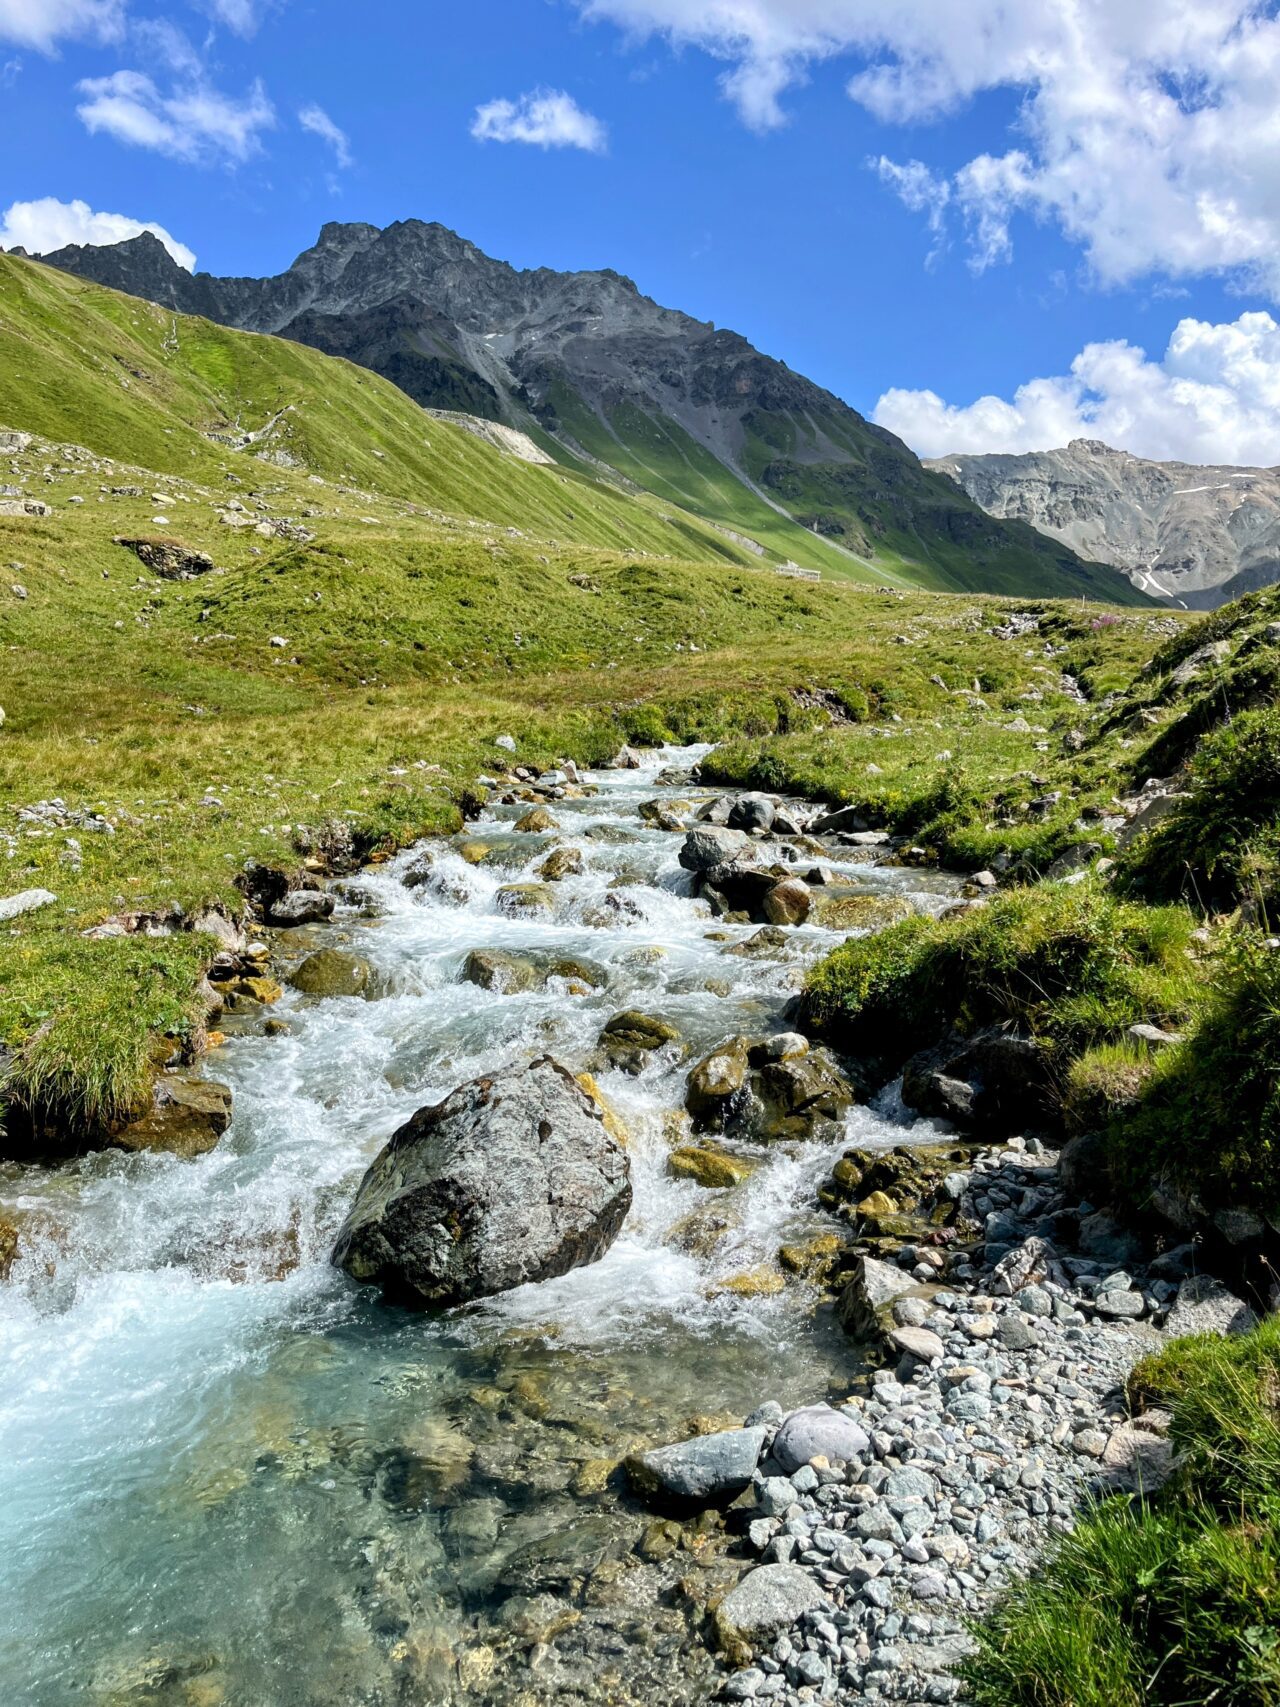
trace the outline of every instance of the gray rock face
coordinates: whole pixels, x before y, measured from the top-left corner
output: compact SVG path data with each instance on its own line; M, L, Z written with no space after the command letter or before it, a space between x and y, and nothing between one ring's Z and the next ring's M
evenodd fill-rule
M328 919L333 913L335 904L333 896L318 890L300 889L287 893L271 905L267 914L267 921L275 927L291 928Z
M702 1436L633 1456L626 1465L631 1483L650 1498L692 1505L710 1505L736 1496L749 1486L766 1439L766 1428L758 1426Z
M679 855L679 862L684 869L694 872L707 872L749 854L752 844L744 831L709 824L699 826L688 831Z
M991 516L1023 521L1089 558L1119 567L1142 591L1206 610L1280 579L1280 469L1203 466L1152 462L1083 438L1062 449L1019 455L959 455L930 460L926 466L948 475Z
M358 1280L381 1284L389 1294L422 1306L448 1306L554 1276L598 1259L615 1239L632 1200L628 1158L606 1127L602 1110L560 1063L543 1056L528 1065L464 1084L438 1105L418 1111L391 1139L367 1172L335 1245L333 1261Z
M1219 1281L1209 1276L1200 1275L1187 1278L1179 1287L1177 1297L1165 1323L1166 1330L1174 1337L1205 1333L1230 1334L1247 1332L1257 1324L1254 1311Z
M720 1603L715 1616L717 1629L722 1646L731 1648L738 1645L755 1646L793 1627L805 1613L825 1604L825 1597L813 1579L800 1567L787 1564L771 1564L758 1567L741 1580Z
M856 1460L869 1450L869 1436L853 1419L825 1404L815 1404L792 1412L780 1426L772 1444L771 1452L778 1465L789 1474L799 1469L817 1455L824 1456L832 1463Z

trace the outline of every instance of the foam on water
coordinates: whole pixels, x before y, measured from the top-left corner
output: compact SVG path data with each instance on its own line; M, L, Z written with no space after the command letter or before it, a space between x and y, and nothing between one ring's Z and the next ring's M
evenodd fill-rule
M43 1707L115 1703L158 1666L222 1678L227 1701L274 1707L382 1699L394 1675L392 1631L440 1623L449 1638L485 1630L492 1568L441 1548L442 1521L471 1491L439 1466L440 1440L482 1427L468 1394L523 1369L550 1383L563 1406L623 1435L639 1416L652 1439L693 1410L748 1410L763 1394L810 1399L850 1365L850 1353L801 1287L758 1299L716 1293L716 1282L767 1261L785 1237L822 1228L813 1193L844 1145L902 1142L904 1112L889 1101L853 1110L839 1142L758 1151L759 1169L734 1195L733 1225L707 1258L669 1244L670 1229L713 1195L667 1175L665 1119L681 1106L687 1064L670 1048L638 1079L606 1071L599 1082L629 1131L635 1205L619 1238L600 1263L438 1320L394 1311L329 1267L331 1240L371 1155L410 1114L470 1077L549 1050L577 1071L588 1064L605 1020L633 1006L672 1019L695 1056L737 1032L774 1029L804 967L839 939L813 926L791 932L783 955L749 959L725 953L754 929L713 922L678 863L679 837L649 828L635 815L662 765L695 762L698 749L656 754L642 771L601 773L595 798L555 803L556 836L513 835L518 809L498 808L467 831L494 848L482 866L438 850L427 885L402 884L414 852L359 879L376 918L348 905L315 941L348 940L374 967L381 999L309 999L290 991L277 1009L291 1034L235 1036L210 1065L235 1093L234 1125L214 1151L196 1160L104 1152L55 1172L7 1167L0 1185L30 1229L12 1283L0 1292L0 1570L0 1667L9 1699ZM506 996L458 980L467 953L480 948L585 960L605 974L602 989L572 997L561 979L541 991ZM511 915L498 902L504 884L531 880L552 842L579 848L585 871L555 885L553 914ZM499 1548L572 1522L582 1506L556 1494L507 1498ZM952 891L945 878L844 861L839 875L934 911ZM422 1461L431 1495L408 1524L398 1502L404 1463ZM528 1420L522 1449L535 1457L557 1447Z

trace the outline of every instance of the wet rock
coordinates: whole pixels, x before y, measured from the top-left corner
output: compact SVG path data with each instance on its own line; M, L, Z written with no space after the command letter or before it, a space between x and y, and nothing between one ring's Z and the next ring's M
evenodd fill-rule
M302 993L319 997L356 996L367 992L371 978L371 969L368 962L355 954L332 948L320 950L310 955L294 970L289 979L290 984Z
M611 765L604 768L625 769L638 769L642 767L643 761L642 755L633 748L624 744L619 750L612 761Z
M698 822L722 827L727 826L733 809L733 799L729 796L720 796L706 803L697 813Z
M775 884L766 894L762 902L764 914L768 922L776 926L796 926L804 923L809 916L812 903L812 893L807 883L798 878L787 878Z
M723 1198L718 1199L682 1218L670 1227L665 1237L665 1244L703 1260L714 1254L729 1234L737 1230L740 1224L740 1210Z
M584 863L580 850L574 847L561 847L553 850L538 869L538 875L545 882L558 882L569 876L579 875L583 871Z
M608 983L608 975L603 968L591 962L570 956L555 956L547 963L548 975L563 979L569 983L581 985L591 989L603 988Z
M752 1298L774 1296L783 1291L786 1284L785 1277L775 1268L768 1264L761 1264L754 1268L719 1280L709 1289L708 1296L715 1298L725 1296Z
M554 1276L598 1259L615 1239L632 1200L627 1154L608 1131L601 1109L562 1065L544 1056L528 1065L466 1083L438 1105L420 1110L393 1137L366 1173L337 1241L332 1260L359 1281L380 1283L389 1294L420 1305L450 1305Z
M834 1063L820 1050L811 1050L808 1054L787 1060L771 1062L760 1071L756 1085L764 1111L759 1135L767 1141L809 1137L823 1122L839 1120L855 1100L853 1089Z
M793 1411L780 1426L771 1446L771 1456L785 1474L791 1474L818 1456L825 1457L830 1463L858 1461L870 1450L870 1441L866 1431L850 1417L826 1404L816 1404Z
M733 1657L742 1650L751 1651L790 1629L806 1614L826 1604L826 1598L812 1577L799 1566L787 1564L766 1564L751 1571L720 1602L714 1614L715 1629L720 1646Z
M993 1032L968 1040L949 1040L908 1060L903 1076L903 1097L909 1106L924 1114L944 1118L964 1129L975 1125L995 1134L1018 1132L1043 1118L1052 1085L1047 1053L1034 1040L1003 1032Z
M514 828L517 832L535 834L550 833L558 828L558 822L550 811L544 807L538 806L525 813L516 821Z
M810 833L815 835L832 834L845 831L856 832L864 832L871 828L863 809L855 806L846 806L820 815L810 826Z
M727 822L731 829L747 832L759 831L768 832L774 823L775 809L773 802L765 795L758 793L750 793L739 796L732 802Z
M503 886L496 892L495 903L500 911L512 915L553 911L555 906L554 894L548 886L541 883L528 882Z
M754 1164L745 1159L709 1147L686 1145L671 1151L667 1160L667 1169L674 1177L691 1179L699 1185L709 1189L729 1188L742 1183L755 1171Z
M679 1034L675 1027L660 1019L635 1010L627 1010L612 1017L599 1036L598 1045L609 1065L630 1074L637 1074L656 1051L678 1040Z
M457 851L460 858L469 866L477 866L486 862L494 852L492 845L475 839L469 839L458 845ZM406 874L406 884L408 879Z
M686 1091L685 1106L696 1126L712 1129L722 1127L731 1116L736 1103L741 1101L748 1078L748 1044L745 1038L737 1037L722 1045L698 1063L690 1075Z
M837 1316L846 1332L855 1338L876 1340L883 1329L881 1308L913 1290L916 1284L910 1275L899 1268L868 1255L864 1255L857 1259L850 1279L841 1294L837 1306Z
M543 980L537 967L532 961L501 950L471 950L463 965L460 979L484 989L503 994L518 993L539 988Z
M651 1500L678 1505L705 1506L732 1500L750 1484L767 1436L763 1426L707 1434L672 1445L633 1455L626 1462L628 1477L638 1491Z
M731 946L724 951L727 955L746 958L757 958L773 954L787 945L787 936L785 930L778 926L767 925L742 942Z
M633 1546L640 1526L614 1515L603 1515L580 1518L570 1527L556 1531L521 1548L506 1561L499 1576L500 1586L526 1595L535 1595L549 1589L565 1589L587 1577L607 1560L620 1557Z
M112 1135L115 1146L132 1151L166 1152L188 1160L212 1150L231 1122L232 1094L228 1086L187 1073L169 1073L156 1079L148 1111Z
M266 915L268 923L279 928L291 928L327 920L333 913L335 904L333 896L327 892L311 889L296 889L285 894L271 904Z
M815 1285L830 1286L841 1268L852 1257L852 1248L844 1243L837 1234L825 1233L804 1241L785 1244L778 1249L778 1261L783 1269Z
M696 873L706 873L752 852L753 846L750 837L743 832L713 825L703 825L689 830L680 851L679 862L684 869Z

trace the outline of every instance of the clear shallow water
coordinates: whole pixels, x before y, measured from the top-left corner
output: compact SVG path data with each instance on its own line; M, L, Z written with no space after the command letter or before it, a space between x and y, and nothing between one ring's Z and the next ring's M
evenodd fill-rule
M744 1413L766 1396L793 1403L844 1390L855 1358L804 1287L757 1300L715 1294L716 1283L770 1259L783 1239L824 1229L813 1191L845 1144L903 1142L904 1128L869 1107L852 1110L840 1143L759 1151L760 1169L734 1193L709 1193L664 1171L688 1066L672 1049L638 1079L602 1072L599 1084L629 1129L635 1207L601 1263L438 1320L394 1310L329 1267L327 1251L366 1164L400 1122L472 1076L548 1050L576 1070L588 1065L603 1022L626 1006L657 1013L678 1025L694 1059L733 1033L774 1030L806 967L838 938L815 927L791 931L782 955L746 959L726 952L756 930L713 921L677 864L681 836L648 829L636 815L641 801L692 792L654 785L661 765L696 761L691 751L657 754L643 772L600 773L596 798L555 803L556 835L514 836L521 807L497 808L467 834L495 845L483 867L440 851L433 884L410 891L399 881L411 854L358 880L380 916L348 906L321 932L298 933L287 950L347 942L375 966L380 999L307 999L291 991L272 1013L289 1021L290 1036L237 1035L208 1065L235 1090L235 1123L215 1151L197 1161L107 1152L55 1173L0 1167L0 1194L40 1228L0 1300L0 1672L4 1700L40 1707L158 1702L183 1707L280 1707L523 1698L488 1648L507 1595L558 1587L546 1557L589 1545L629 1552L634 1526L599 1469L633 1446L681 1436L693 1414ZM473 948L581 958L606 974L601 990L500 995L458 980ZM587 869L557 885L555 915L516 919L496 907L499 886L528 878L553 843L580 847ZM933 909L947 904L953 885L940 876L833 861L839 876ZM730 1224L713 1251L697 1257L669 1241L678 1222L710 1207ZM615 1647L653 1627L638 1574L634 1609L598 1639ZM642 1664L629 1683L638 1700L665 1697L659 1653L649 1693Z

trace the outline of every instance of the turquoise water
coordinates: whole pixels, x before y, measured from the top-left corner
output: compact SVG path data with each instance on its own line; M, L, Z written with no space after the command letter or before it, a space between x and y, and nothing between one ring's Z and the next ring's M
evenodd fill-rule
M635 1205L619 1239L599 1264L439 1319L395 1311L328 1265L330 1243L369 1159L408 1114L478 1073L548 1050L579 1071L609 1015L633 1005L673 1020L696 1056L733 1033L773 1027L808 964L837 939L805 926L780 958L744 959L725 953L753 929L719 926L691 896L676 858L681 838L644 827L635 808L662 793L655 773L699 753L666 751L640 773L601 773L598 798L555 804L559 836L512 836L517 809L500 808L468 832L496 849L481 868L442 850L433 885L409 891L399 880L412 855L366 875L330 926L283 944L281 952L346 942L374 964L380 998L315 1001L290 992L276 1010L290 1036L236 1035L208 1063L235 1091L234 1125L214 1151L198 1160L104 1152L58 1172L0 1167L0 1199L19 1208L33 1232L0 1303L0 1670L6 1703L274 1707L451 1701L534 1702L583 1691L616 1700L619 1676L635 1700L673 1700L671 1653L691 1640L684 1622L656 1604L666 1582L632 1551L643 1518L600 1470L633 1446L681 1436L695 1414L744 1413L767 1396L797 1402L845 1389L855 1358L803 1286L769 1298L714 1296L716 1282L767 1261L784 1238L824 1228L812 1194L845 1143L902 1142L903 1129L872 1109L854 1109L841 1142L759 1152L759 1170L735 1193L711 1194L665 1175L665 1156L688 1069L671 1055L638 1079L603 1073L599 1083L629 1129ZM574 955L605 969L607 986L586 998L554 990L506 997L457 980L471 948ZM518 920L496 910L496 888L531 875L553 840L580 847L587 870L557 885L554 917ZM952 889L944 878L846 864L841 874L936 910ZM523 1604L542 1593L576 1609L579 1623L531 1661ZM700 1256L670 1242L673 1227L713 1203L728 1229ZM696 1641L680 1664L693 1700L700 1688Z

